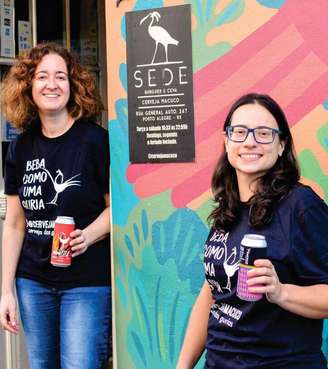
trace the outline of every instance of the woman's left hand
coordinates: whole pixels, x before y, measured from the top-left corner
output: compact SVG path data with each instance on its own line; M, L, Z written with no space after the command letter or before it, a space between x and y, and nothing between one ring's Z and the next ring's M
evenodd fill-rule
M249 287L249 291L255 293L264 293L266 296L268 301L276 304L280 304L283 298L283 284L281 283L273 265L270 260L266 259L259 259L254 262L254 264L256 267L249 271L247 275L248 277L247 283ZM254 286L259 285L261 286Z
M84 230L79 229L75 229L74 231L70 233L70 237L73 239L70 242L70 244L72 252L72 257L75 257L79 255L85 253L89 246L88 240L87 242L87 237Z

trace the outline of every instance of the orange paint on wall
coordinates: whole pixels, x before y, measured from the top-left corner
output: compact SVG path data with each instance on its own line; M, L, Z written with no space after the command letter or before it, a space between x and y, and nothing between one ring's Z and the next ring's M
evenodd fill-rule
M121 84L119 80L119 70L120 64L126 62L126 46L125 42L120 32L119 35L117 30L121 30L122 19L127 11L132 11L135 5L135 1L122 1L118 7L116 7L116 1L105 1L106 21L107 58L107 72L108 94L108 112L109 120L115 119L116 115L114 102L121 98L126 97L126 92Z
M189 2L178 0L164 0L163 2L164 6L170 6L183 5Z

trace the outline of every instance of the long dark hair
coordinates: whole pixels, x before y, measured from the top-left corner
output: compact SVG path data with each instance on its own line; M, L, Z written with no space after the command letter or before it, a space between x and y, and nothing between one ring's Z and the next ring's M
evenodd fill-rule
M284 152L279 156L274 166L258 179L258 185L255 194L249 199L248 204L250 206L249 217L249 224L256 228L261 228L270 222L276 203L287 195L291 188L295 186L300 177L298 165L295 157L293 141L286 117L279 105L270 96L256 93L250 93L239 98L232 106L226 118L224 125L224 131L230 124L233 113L240 107L247 104L259 104L270 112L278 123L280 139L285 142ZM217 229L227 231L239 220L240 212L240 200L236 172L229 162L225 148L222 155L219 159L214 171L211 184L215 203L215 207L208 218L211 224Z

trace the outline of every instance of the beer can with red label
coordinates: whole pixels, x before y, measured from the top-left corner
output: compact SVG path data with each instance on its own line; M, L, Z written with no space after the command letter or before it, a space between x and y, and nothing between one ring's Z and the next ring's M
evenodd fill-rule
M61 216L57 216L54 227L54 232L52 245L51 260L51 264L58 267L67 267L71 265L71 258L72 260L70 242L71 241L70 234L75 228L75 223L73 217Z

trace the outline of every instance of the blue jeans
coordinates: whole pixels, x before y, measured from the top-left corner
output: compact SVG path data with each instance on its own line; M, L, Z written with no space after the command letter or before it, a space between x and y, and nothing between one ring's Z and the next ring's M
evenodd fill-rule
M103 286L95 287L84 287L65 289L53 288L35 281L23 278L17 278L16 287L22 323L25 333L30 369L99 369L106 368L108 356L108 344L111 316L111 292L110 287Z

